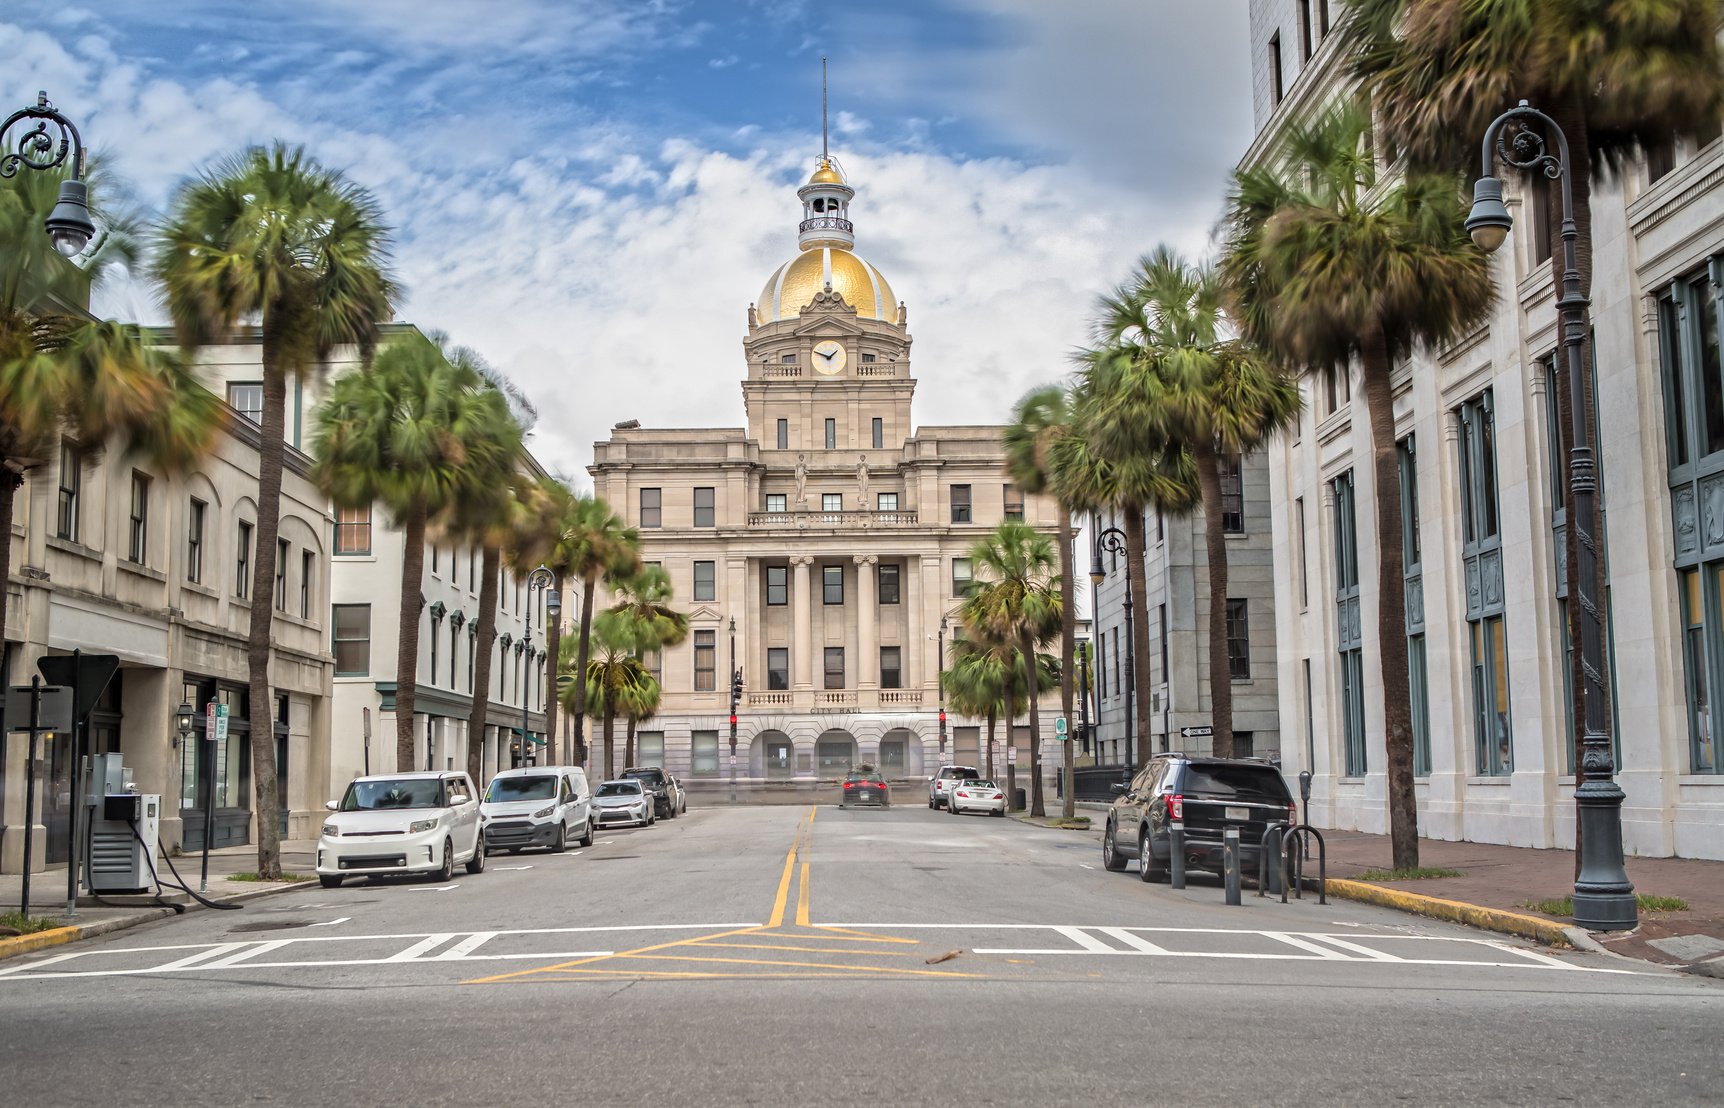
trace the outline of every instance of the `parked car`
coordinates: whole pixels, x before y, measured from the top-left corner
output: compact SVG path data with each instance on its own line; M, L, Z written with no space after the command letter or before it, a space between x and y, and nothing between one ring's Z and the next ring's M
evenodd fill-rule
M848 808L860 804L874 805L884 808L890 807L889 785L878 772L871 770L860 770L851 773L841 782L840 808Z
M571 839L589 847L594 839L590 791L583 769L575 767L525 767L500 771L489 783L479 811L488 850L503 849L516 854L524 847L540 845L560 854Z
M1251 759L1192 758L1178 753L1154 756L1127 785L1115 785L1117 796L1109 810L1103 841L1103 865L1110 871L1125 870L1128 859L1139 858L1142 881L1164 880L1171 855L1169 825L1174 819L1183 823L1185 864L1189 868L1220 872L1223 867L1223 832L1231 826L1239 829L1241 870L1247 874L1256 874L1262 835L1271 821L1298 822L1293 798L1279 770L1267 762Z
M950 786L955 781L980 779L981 775L975 767L956 765L941 766L929 784L928 808L937 809L946 806Z
M621 778L639 780L655 797L655 815L660 818L674 818L686 809L686 799L679 782L664 769L653 767L631 768L622 771Z
M627 824L650 826L656 819L656 805L654 795L639 779L618 779L600 783L593 795L593 804L597 814L597 822L601 827Z
M960 779L952 782L947 801L947 809L953 816L968 811L978 811L1001 817L1005 816L1005 797L1003 789L995 782L987 779Z
M332 813L324 822L318 843L316 868L323 888L339 887L346 876L429 873L442 882L451 879L456 863L463 863L469 875L482 872L485 861L485 837L480 821L476 790L465 772L447 771L366 776L352 780L340 801L325 805Z

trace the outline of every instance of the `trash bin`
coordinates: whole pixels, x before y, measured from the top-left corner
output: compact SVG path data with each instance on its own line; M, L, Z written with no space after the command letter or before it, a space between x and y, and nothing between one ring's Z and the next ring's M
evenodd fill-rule
M1014 810L1021 811L1027 809L1027 793L1024 788L1018 787L1013 790L1013 799L1012 806Z

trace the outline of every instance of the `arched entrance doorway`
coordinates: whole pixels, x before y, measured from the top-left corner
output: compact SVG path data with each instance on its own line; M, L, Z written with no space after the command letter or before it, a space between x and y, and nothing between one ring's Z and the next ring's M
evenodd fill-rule
M817 741L815 753L816 757L815 772L819 778L833 778L845 776L853 769L858 760L857 745L853 736L847 731L833 729L822 733Z
M923 743L910 729L896 728L887 732L879 742L879 767L881 774L889 779L902 778L920 775L923 771Z
M751 743L750 758L752 775L769 779L790 779L794 773L794 745L787 734L776 730L767 730L755 736Z

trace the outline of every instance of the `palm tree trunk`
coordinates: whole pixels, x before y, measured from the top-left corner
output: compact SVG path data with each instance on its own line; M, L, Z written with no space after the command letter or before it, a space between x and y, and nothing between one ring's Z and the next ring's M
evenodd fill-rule
M1127 752L1128 763L1141 767L1144 753L1150 750L1152 720L1149 611L1147 606L1146 539L1142 506L1124 507L1128 582L1135 610L1130 647L1133 664L1135 749ZM1163 659L1163 669L1169 664Z
M1028 707L1030 738L1030 816L1035 817L1046 817L1040 766L1039 694L1034 637L1027 633L1022 638Z
M1404 592L1403 512L1391 382L1392 363L1381 325L1373 325L1361 338L1363 384L1371 426L1375 488L1378 592L1378 654L1382 667L1388 807L1393 868L1411 869L1419 865L1418 821L1414 785L1411 704Z
M605 780L615 780L614 751L614 713L607 708L603 718L603 731Z
M556 692L557 669L560 663L560 618L550 618L547 630L547 663L549 676L544 705L546 739L549 745L548 754L557 765L568 765L567 758L569 751L566 743L559 746L556 730L558 703Z
M423 574L426 514L421 506L408 511L404 520L404 549L399 601L398 647L396 681L396 723L397 737L396 772L413 770L416 740L415 711L421 612L423 608Z
M1569 625L1569 684L1573 706L1571 744L1576 788L1585 782L1582 752L1586 717L1582 707L1586 683L1580 628L1585 615L1580 602L1579 577L1580 551L1584 538L1573 510L1576 499L1567 457L1552 460L1563 467L1567 507L1565 558L1565 578L1568 584L1565 612ZM1590 295L1593 261L1590 158L1590 143L1584 104L1578 94L1551 106L1550 114L1569 139L1573 204L1576 229L1576 260L1582 294ZM1603 620L1608 611L1605 602L1605 565L1602 482L1587 527L1597 550L1593 591ZM1574 398L1561 345L1557 349L1554 395L1558 406L1558 423L1566 436L1572 437ZM1596 427L1592 372L1592 335L1585 333L1581 348L1584 367L1580 399L1585 427ZM1561 290L1566 257L1559 237L1553 236L1550 265L1556 290ZM1562 179L1548 180L1548 210L1560 221ZM1579 878L1582 846L1582 824L1575 820L1574 860L1575 878ZM1602 680L1604 720L1610 718L1611 681ZM1593 444L1595 462L1601 458L1597 443Z
M987 717L988 730L985 762L986 770L986 777L990 780L997 780L995 775L994 745L996 740L997 714L994 710L990 710Z
M280 876L280 838L274 722L275 716L270 673L273 651L274 590L285 445L286 376L278 360L281 337L275 329L276 312L267 312L262 350L264 399L260 432L258 502L249 597L248 660L250 736L259 877L271 880Z
M1219 758L1234 758L1231 676L1227 622L1229 578L1220 481L1219 457L1213 445L1198 436L1192 445L1201 494L1209 577L1208 590L1208 656L1211 698L1212 754Z
M635 741L637 721L631 713L627 720L625 743L625 768L635 765Z
M472 645L474 659L468 734L468 774L479 788L484 788L482 760L489 705L489 681L492 665L492 653L496 638L496 625L501 558L501 546L487 541L483 546L480 593L475 623L476 632Z
M583 765L586 754L584 727L587 698L586 677L589 657L592 615L595 581L587 578L583 583L583 595L580 617L580 628L573 697L573 710L576 752ZM607 733L607 779L610 779L610 737Z
M1074 571L1072 520L1068 507L1062 502L1058 507L1056 526L1060 548L1060 567L1062 598L1061 632L1062 644L1061 706L1068 730L1066 740L1062 743L1063 773L1062 817L1069 820L1075 816L1074 763L1074 748L1076 740L1076 724L1073 714L1075 679L1075 608L1073 603L1076 586Z
M8 613L12 527L17 492L24 482L23 476L8 465L0 474L0 535L0 652L4 649L6 621ZM9 675L0 674L1 679Z
M1014 749L1016 701L1011 687L1015 684L1015 676L1009 663L1006 668L1005 719L1006 726L1004 747L1006 760L1005 769L1008 786L1006 794L1006 807L1011 811L1015 798L1015 761L1012 755Z

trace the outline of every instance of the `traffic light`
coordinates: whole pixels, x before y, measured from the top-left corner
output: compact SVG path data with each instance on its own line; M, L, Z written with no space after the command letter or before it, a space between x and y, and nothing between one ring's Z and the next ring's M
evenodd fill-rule
M740 700L743 690L743 673L739 667L733 674L731 686L731 701L733 708Z

